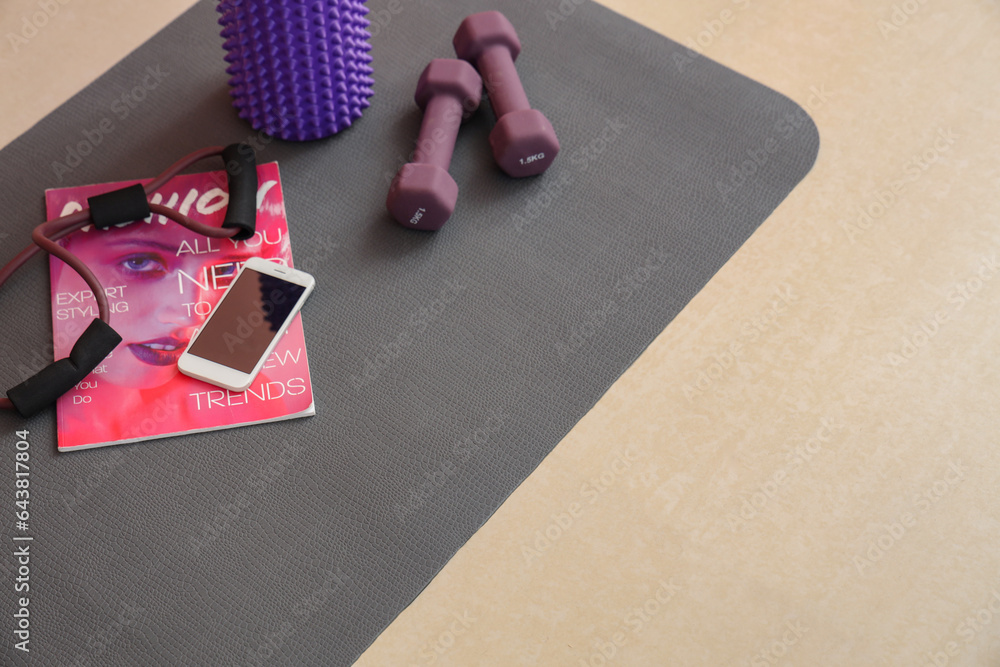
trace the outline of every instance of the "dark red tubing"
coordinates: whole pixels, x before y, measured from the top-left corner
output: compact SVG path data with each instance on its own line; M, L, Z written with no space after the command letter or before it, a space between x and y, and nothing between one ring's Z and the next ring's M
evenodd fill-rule
M33 230L31 236L33 243L22 250L0 270L0 287L39 250L43 250L59 258L82 277L97 300L100 319L110 325L110 310L106 295L97 277L79 258L55 242L91 223L89 208L43 223ZM163 205L150 203L151 213L162 215L197 233L214 238L229 238L240 232L239 228L228 228L210 227ZM194 152L178 160L143 188L148 196L193 163L207 158L221 155L225 147L211 146ZM7 397L0 397L0 409L14 410L14 406Z

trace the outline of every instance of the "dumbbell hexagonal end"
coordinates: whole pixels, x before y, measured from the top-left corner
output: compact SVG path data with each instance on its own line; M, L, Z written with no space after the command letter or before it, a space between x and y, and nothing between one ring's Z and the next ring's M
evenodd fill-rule
M447 171L430 164L412 163L404 166L396 176L390 188L387 200L387 207L391 215L398 223L407 228L434 231L444 225L453 213L457 203L459 189L457 184Z
M435 59L430 62L421 75L415 96L416 104L424 111L432 97L439 95L447 95L459 100L463 106L463 115L467 118L477 109L481 101L483 86L482 78L474 67L467 62L455 59Z
M560 149L560 145L553 127L546 117L538 110L523 110L507 114L499 120L490 135L490 142L496 162L511 177L520 178L541 174L551 166Z
M489 11L471 15L462 22L453 40L453 45L460 59L475 62L483 51L490 46L501 44L509 48L513 60L516 60L521 51L521 43L512 24L503 14L497 11Z

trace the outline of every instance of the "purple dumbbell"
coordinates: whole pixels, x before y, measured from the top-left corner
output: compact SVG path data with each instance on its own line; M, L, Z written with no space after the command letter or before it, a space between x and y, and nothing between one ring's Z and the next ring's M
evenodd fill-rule
M405 227L424 230L437 230L451 217L457 203L458 185L448 173L460 126L479 106L482 93L482 80L474 68L464 60L446 59L435 59L427 66L420 78L415 96L416 103L425 112L420 133L412 164L405 164L393 181L387 199L387 206L394 219Z
M490 136L490 143L497 163L511 177L523 177L541 174L549 168L559 151L560 146L552 125L542 113L531 108L514 64L521 50L521 45L513 25L504 15L497 11L488 11L469 16L462 22L454 39L454 46L459 57L475 64L485 82L498 121Z

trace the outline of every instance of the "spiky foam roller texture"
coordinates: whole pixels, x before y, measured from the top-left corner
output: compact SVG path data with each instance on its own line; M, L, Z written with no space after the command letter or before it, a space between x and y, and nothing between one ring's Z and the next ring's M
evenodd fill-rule
M373 93L373 86L366 0L220 0L218 7L224 45L234 107L254 128L283 139L297 141L316 139L338 133L360 118Z

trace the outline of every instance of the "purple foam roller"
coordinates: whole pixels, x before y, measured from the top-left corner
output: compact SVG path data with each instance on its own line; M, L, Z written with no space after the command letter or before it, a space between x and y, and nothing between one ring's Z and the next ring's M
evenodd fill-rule
M373 86L366 0L220 0L218 7L224 44L234 108L256 129L286 140L301 141L321 138L343 131L361 116L373 93Z

